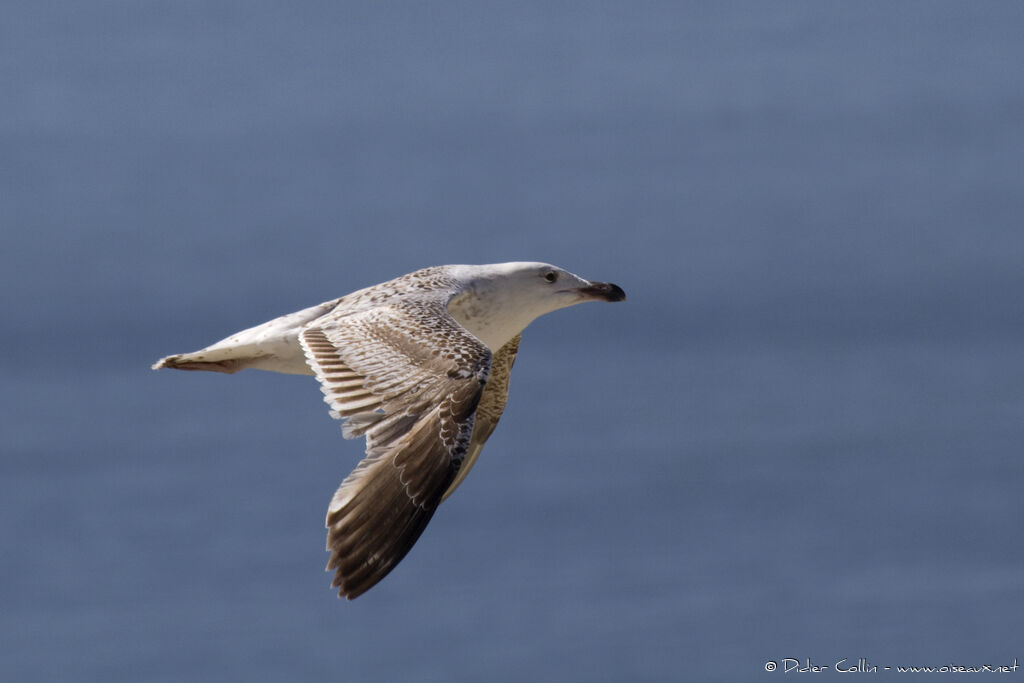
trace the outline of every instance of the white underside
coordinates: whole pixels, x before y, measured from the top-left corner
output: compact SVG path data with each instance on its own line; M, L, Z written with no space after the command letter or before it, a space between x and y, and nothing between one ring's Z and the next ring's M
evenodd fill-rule
M299 340L299 333L308 323L326 314L336 306L337 299L274 319L257 326L236 333L203 349L187 355L188 360L202 362L215 362L227 360L245 360L244 367L288 374L314 375L307 362Z

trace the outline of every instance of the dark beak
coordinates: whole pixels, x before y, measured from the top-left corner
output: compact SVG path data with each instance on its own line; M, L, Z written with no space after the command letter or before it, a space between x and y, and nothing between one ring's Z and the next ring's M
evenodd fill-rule
M625 292L617 285L610 283L594 282L578 290L584 296L591 299L612 302L624 301L626 298Z

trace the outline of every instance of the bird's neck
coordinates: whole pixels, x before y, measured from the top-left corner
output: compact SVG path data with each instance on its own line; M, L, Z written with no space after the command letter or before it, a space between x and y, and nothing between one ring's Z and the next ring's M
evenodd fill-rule
M458 294L449 301L448 309L454 319L485 344L492 352L496 352L545 311L534 311L496 290L469 289Z

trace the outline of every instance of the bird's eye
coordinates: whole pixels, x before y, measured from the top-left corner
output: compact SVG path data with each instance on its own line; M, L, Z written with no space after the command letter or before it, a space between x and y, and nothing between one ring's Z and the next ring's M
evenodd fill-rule
M546 282L551 283L555 282L558 278L558 273L554 271L548 271L542 275Z

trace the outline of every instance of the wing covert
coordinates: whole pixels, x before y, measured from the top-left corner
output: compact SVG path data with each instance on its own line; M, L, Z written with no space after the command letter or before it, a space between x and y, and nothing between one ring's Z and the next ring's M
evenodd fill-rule
M404 557L421 534L462 465L473 433L475 415L491 366L491 351L449 316L443 299L433 300L393 303L347 315L329 314L303 330L299 339L334 417L344 420L343 433L346 438L366 437L366 456L342 482L327 509L328 549L333 553L327 568L335 571L334 583L341 595L353 599L377 583Z

